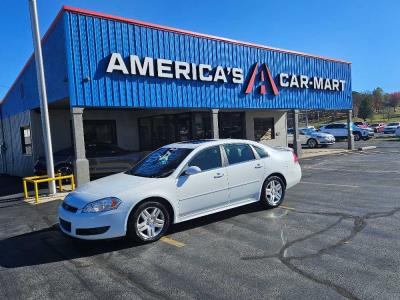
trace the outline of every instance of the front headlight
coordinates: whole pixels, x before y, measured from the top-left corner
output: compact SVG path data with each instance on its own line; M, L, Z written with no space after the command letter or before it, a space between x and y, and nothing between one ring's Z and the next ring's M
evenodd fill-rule
M103 212L115 209L120 205L121 201L121 200L115 197L109 197L101 199L100 199L87 204L82 210L83 213L92 213Z

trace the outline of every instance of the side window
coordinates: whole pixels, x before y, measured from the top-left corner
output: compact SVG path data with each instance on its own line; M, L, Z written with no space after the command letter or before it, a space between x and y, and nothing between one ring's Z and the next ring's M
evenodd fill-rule
M329 125L325 126L325 129L333 129L334 127L334 125Z
M190 162L188 165L191 166L195 166L199 167L202 171L205 171L213 169L222 167L221 155L219 146L214 146L216 147L211 147L202 151L195 156Z
M262 158L268 157L268 156L267 152L263 149L259 147L253 145L253 147L261 159Z
M224 148L230 165L243 162L248 161L254 160L255 158L253 151L249 145L247 144L227 144L229 145L224 145Z
M21 140L22 153L26 155L32 155L32 148L31 131L29 126L24 126L20 128Z

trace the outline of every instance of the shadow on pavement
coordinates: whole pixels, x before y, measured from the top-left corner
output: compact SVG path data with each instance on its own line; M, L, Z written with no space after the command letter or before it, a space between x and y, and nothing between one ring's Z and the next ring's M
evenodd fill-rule
M0 241L0 267L7 268L15 268L38 265L88 257L120 250L142 246L141 244L135 243L123 238L110 240L96 241L86 241L70 238L59 231L58 224L54 225L44 229L4 239ZM257 203L252 204L185 222L173 225L167 234L171 234L210 224L240 215L265 210L263 206Z

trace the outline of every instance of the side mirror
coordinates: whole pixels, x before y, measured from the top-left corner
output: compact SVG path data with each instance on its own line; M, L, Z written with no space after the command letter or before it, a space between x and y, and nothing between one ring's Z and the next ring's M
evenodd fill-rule
M189 176L197 174L201 172L201 169L199 167L195 166L192 166L188 167L184 173L185 175Z

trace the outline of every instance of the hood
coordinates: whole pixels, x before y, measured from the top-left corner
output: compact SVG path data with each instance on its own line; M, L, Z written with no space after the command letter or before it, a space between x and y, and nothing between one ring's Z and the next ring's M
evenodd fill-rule
M100 199L113 196L115 197L129 189L136 188L142 188L146 185L153 183L158 179L153 178L149 178L134 176L123 173L116 174L92 181L78 188L74 191L68 194L68 195L65 199L66 203L79 208L83 208L87 203Z
M328 137L331 138L334 136L332 135L327 133L319 132L313 132L311 135L315 137L319 137L326 138Z

